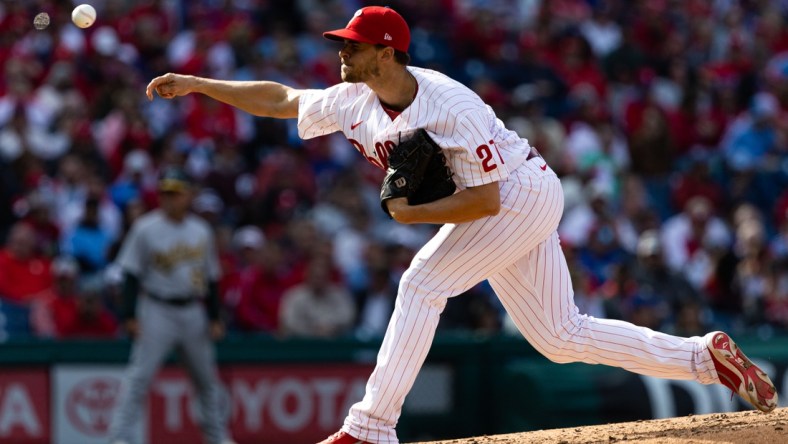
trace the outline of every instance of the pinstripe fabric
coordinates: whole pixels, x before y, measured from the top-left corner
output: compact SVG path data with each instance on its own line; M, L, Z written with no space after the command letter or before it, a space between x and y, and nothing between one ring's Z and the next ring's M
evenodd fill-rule
M566 263L558 245L558 236L555 233L515 264L489 280L491 284L520 331L537 350L551 360L558 363L579 362L616 366L640 374L673 379L700 379L714 383L713 364L707 359L703 359L704 342L702 338L681 338L660 333L622 321L601 319L579 314L572 300L572 292Z
M549 168L542 170L543 162L538 158L524 164L501 183L502 209L498 215L459 225L446 224L416 255L400 283L396 305L378 356L377 365L368 382L364 399L350 408L343 430L363 440L378 443L398 443L395 427L406 395L412 386L431 345L440 315L448 298L463 292L484 279L489 279L499 298L521 332L537 350L556 363L581 362L618 366L637 373L675 379L694 379L704 383L718 382L702 338L678 338L620 321L598 319L580 314L574 303L567 265L555 231L563 209L563 196L559 180Z
M527 162L529 143L507 128L475 93L447 76L431 70L408 67L418 83L418 92L411 105L394 119L384 111L375 93L364 84L343 84L302 95L299 104L298 135L308 139L340 130L368 161L385 170L389 152L401 138L417 128L424 128L444 152L459 189L499 182L502 208L498 215L463 224L446 224L416 255L400 282L396 304L363 400L351 407L342 430L367 442L397 443L395 428L403 402L430 348L440 315L448 298L461 293L487 278L521 332L535 348L553 361L615 365L642 374L678 379L696 379L704 383L718 382L711 358L702 338L677 338L618 321L596 319L577 313L567 267L556 232L563 209L563 196L559 180L539 156Z
M384 111L376 94L364 84L340 83L324 90L310 90L301 95L299 103L298 135L305 140L341 130L351 143L368 161L382 169L387 169L388 151L417 128L424 128L441 148L460 188L472 187L505 179L511 171L524 162L531 148L515 132L507 130L487 105L474 92L441 73L421 68L408 67L418 82L418 92L412 104L394 120ZM487 159L481 159L477 148L486 148Z

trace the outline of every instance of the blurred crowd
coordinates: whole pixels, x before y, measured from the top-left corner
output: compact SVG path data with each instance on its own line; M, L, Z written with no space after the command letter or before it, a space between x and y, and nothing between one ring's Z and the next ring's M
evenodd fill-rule
M383 172L368 164L340 134L302 142L293 121L254 118L200 95L147 101L143 89L151 78L169 71L225 79L278 81L295 87L320 88L339 82L338 45L321 37L322 31L344 26L357 8L373 3L357 0L95 0L98 22L84 30L71 25L69 2L1 0L0 5L0 236L0 340L16 337L118 337L119 272L112 262L126 231L137 217L157 206L156 177L163 165L183 164L201 185L192 207L215 227L224 273L221 283L223 315L231 331L281 336L370 338L382 335L393 307L397 282L415 252L437 227L396 225L379 209L378 194ZM412 27L411 64L440 70L473 88L509 126L539 150L562 179L567 199L560 232L581 312L618 319L681 335L701 334L713 328L764 332L788 327L788 0L391 0ZM486 334L514 329L488 286L483 283L449 302L440 327ZM53 22L43 31L33 28L33 17L44 10Z

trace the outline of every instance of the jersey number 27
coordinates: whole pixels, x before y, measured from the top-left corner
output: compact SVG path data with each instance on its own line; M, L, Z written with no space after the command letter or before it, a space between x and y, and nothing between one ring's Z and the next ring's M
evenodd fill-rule
M497 148L494 144L494 140L490 140L487 144L483 144L478 146L475 151L476 151L477 156L481 159L484 172L489 172L497 168L497 165L493 157L492 151L489 146L492 145L494 149L501 164L505 164L504 160Z

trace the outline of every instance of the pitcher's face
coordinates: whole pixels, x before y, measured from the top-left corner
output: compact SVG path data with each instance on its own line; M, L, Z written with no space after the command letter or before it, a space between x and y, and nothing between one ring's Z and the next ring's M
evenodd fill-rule
M380 76L380 70L377 59L378 49L373 45L345 39L343 47L339 53L339 57L342 64L341 69L341 77L344 82L355 83L366 82Z

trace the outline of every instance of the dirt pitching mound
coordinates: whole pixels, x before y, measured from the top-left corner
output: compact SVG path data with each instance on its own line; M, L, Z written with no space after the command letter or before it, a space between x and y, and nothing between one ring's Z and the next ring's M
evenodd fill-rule
M743 444L788 444L788 408L779 408L768 415L755 411L702 415L674 418L561 429L545 430L521 433L449 440L420 444L519 444L523 443L544 444L618 443L681 444L703 444L720 443Z

